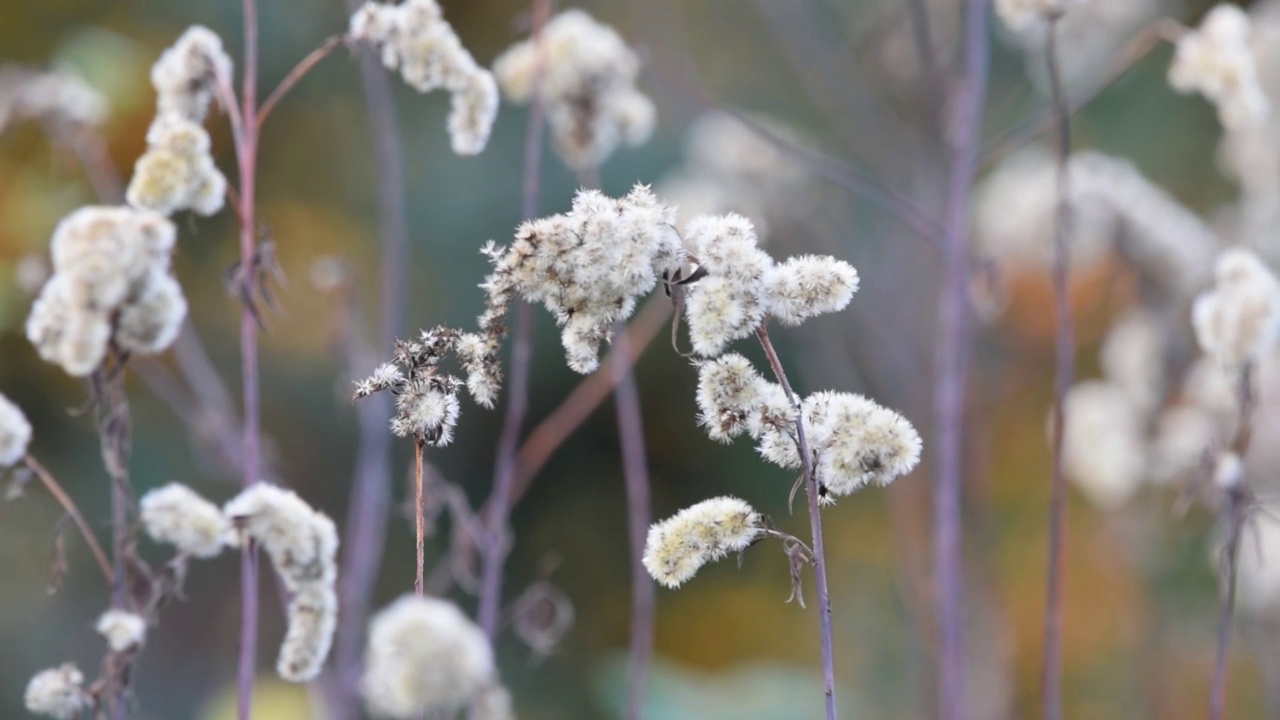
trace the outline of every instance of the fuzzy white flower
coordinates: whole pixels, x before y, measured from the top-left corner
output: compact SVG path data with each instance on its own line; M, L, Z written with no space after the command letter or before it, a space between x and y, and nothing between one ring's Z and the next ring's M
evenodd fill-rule
M78 76L62 71L39 71L6 67L0 69L0 134L16 123L24 121L40 121L56 128L80 128L100 125L106 119L108 106L104 97Z
M1130 309L1115 320L1104 341L1099 354L1100 365L1106 378L1120 387L1128 394L1135 408L1144 415L1156 408L1160 402L1165 380L1165 342L1168 334L1159 317L1149 310Z
M6 397L0 393L0 469L14 465L20 461L26 454L32 435L31 425L20 408Z
M173 483L149 491L140 499L140 511L143 527L152 540L173 545L178 551L199 558L210 558L218 555L231 538L231 526L218 507L182 484Z
M155 354L171 346L181 329L187 315L188 306L178 282L166 272L153 270L145 279L122 308L117 319L115 339L121 348L139 354Z
M232 77L232 61L223 48L220 38L208 28L196 25L189 28L174 45L165 51L152 68L151 81L157 92L158 115L176 114L198 124L206 117L209 105L215 94L217 80L220 76L229 82Z
M786 325L798 325L807 319L821 314L842 311L850 302L859 285L858 273L850 264L828 256L797 256L770 268L765 272L763 295L768 314Z
M261 482L243 491L224 506L223 513L244 535L260 543L292 596L288 608L288 629L278 657L277 670L283 679L293 682L304 682L316 677L328 653L336 623L337 603L333 588L337 573L336 558L338 539L334 524L327 516L313 509L292 491Z
M491 647L483 632L452 603L435 598L404 596L378 613L370 622L361 692L370 715L408 720L426 713L439 713L450 716L465 707L494 685L496 677Z
M81 671L73 663L66 663L59 667L41 671L31 678L26 687L24 695L24 703L27 710L35 714L54 718L58 720L72 720L77 717L90 706L90 698L82 687L84 677Z
M1091 502L1105 510L1114 510L1123 505L1138 489L1143 481L1146 459L1141 422L1127 394L1117 386L1103 381L1093 380L1078 383L1069 390L1064 403L1064 436L1063 455L1064 471L1071 480L1077 484Z
M453 434L460 412L460 405L456 393L456 389L441 387L439 383L425 380L407 384L396 398L397 414L391 425L393 433L400 437L420 436L434 446L447 446L452 440Z
M389 70L398 70L406 83L423 93L442 88L451 93L452 108L448 126L454 152L463 155L478 154L486 145L497 110L498 96L496 84L488 71L477 65L469 52L464 48L451 25L446 21L437 0L407 0L399 5L368 2L351 17L350 36L369 43L380 50L383 63Z
M494 61L494 72L505 95L513 102L522 104L530 101L536 89L541 97L557 151L569 166L580 171L598 167L623 143L633 146L646 142L653 129L655 112L652 102L634 87L640 68L639 58L612 28L597 21L584 11L572 8L556 15L544 27L538 44L532 39L516 43Z
M1255 60L1250 44L1250 19L1240 7L1224 3L1216 6L1206 14L1199 29L1183 36L1177 42L1174 60L1169 72L1169 82L1174 89L1183 93L1198 92L1217 107L1220 122L1228 128L1237 128L1266 120L1269 113L1269 101L1258 80Z
M705 426L712 440L728 443L734 437L748 431L751 418L757 415L767 384L746 358L736 353L728 353L712 361L700 363L696 399L699 410L699 423Z
M217 213L223 207L226 191L226 180L211 158L209 135L200 124L175 113L158 115L147 134L148 151L138 160L126 194L128 202L135 207L151 209L166 215L188 209L205 216Z
M95 630L107 640L108 647L114 652L122 652L136 648L142 645L145 639L147 625L145 619L134 613L116 609L112 609L105 612L100 616L95 626Z
M773 265L772 259L757 247L754 229L749 220L739 215L731 214L723 216L705 216L693 219L685 228L685 246L708 276L687 286L685 304L689 335L695 352L704 356L717 356L731 341L751 335L765 317L766 305L761 296L765 274Z
M675 588L692 578L704 564L721 559L729 553L744 550L762 533L761 517L746 501L726 496L703 501L685 509L670 518L652 525L649 530L642 560L646 569L658 583L670 588Z
M1245 249L1228 249L1220 255L1215 266L1215 287L1197 297L1192 308L1192 320L1197 340L1202 350L1225 367L1234 368L1256 357L1273 346L1280 330L1280 282L1255 254Z

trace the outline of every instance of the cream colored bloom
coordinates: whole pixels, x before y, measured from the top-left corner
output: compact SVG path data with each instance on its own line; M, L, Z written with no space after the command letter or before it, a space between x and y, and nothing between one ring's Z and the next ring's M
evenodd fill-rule
M647 537L643 559L644 566L655 580L666 587L675 588L692 578L704 564L721 559L729 553L744 550L752 544L762 531L760 515L746 502L732 497L717 497L694 505L681 511L674 516L651 526Z

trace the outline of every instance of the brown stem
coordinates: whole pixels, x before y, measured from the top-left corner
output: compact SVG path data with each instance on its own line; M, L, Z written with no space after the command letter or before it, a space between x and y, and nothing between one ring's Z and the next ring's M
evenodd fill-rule
M300 61L286 76L262 104L256 116L257 131L260 132L266 119L275 107L286 94L321 61L339 47L348 43L349 39L346 35L336 35L329 38Z
M1070 153L1069 109L1065 96L1057 54L1059 15L1049 17L1046 55L1053 103L1058 124L1058 140L1053 268L1053 288L1055 315L1056 375L1054 384L1048 566L1044 628L1044 652L1042 672L1044 720L1060 720L1062 711L1062 657L1061 642L1063 623L1062 590L1065 561L1066 483L1063 466L1063 448L1065 433L1065 402L1067 393L1074 380L1074 335L1069 294L1069 258L1070 194L1068 164Z
M415 520L416 542L416 566L414 588L416 597L422 597L424 593L425 543L425 504L423 474L424 441L420 439L415 439Z
M766 324L762 323L756 331L756 335L765 351L772 370L796 413L796 426L797 444L802 464L812 536L812 549L816 589L820 619L821 647L827 720L837 720L836 706L831 603L827 581L825 554L819 501L820 489L812 464L813 459L805 434L801 403L792 388L769 337Z
M71 518L97 561L109 587L115 587L114 575L111 562L75 502L48 470L31 455L22 458L27 467L32 470Z
M626 489L632 589L632 598L627 697L625 720L640 720L643 714L649 668L654 646L655 598L654 584L642 562L647 533L651 520L650 479L646 460L642 408L633 366L627 350L627 333L620 326L615 333L615 352L611 359L611 368L616 385L614 396L622 449L624 482Z

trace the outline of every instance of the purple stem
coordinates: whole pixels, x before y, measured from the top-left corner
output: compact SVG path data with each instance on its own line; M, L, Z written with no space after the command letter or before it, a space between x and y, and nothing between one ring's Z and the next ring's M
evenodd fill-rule
M939 297L939 334L935 396L936 429L934 543L936 570L935 610L937 615L939 648L937 688L940 720L959 720L965 716L963 576L961 538L961 493L963 454L962 431L969 339L966 286L969 260L967 245L972 188L978 165L989 59L988 0L968 0L965 9L964 77L960 79L954 106L951 158L943 235L945 266L942 292Z
M627 502L632 578L632 599L626 720L640 720L643 715L649 668L653 652L655 612L655 592L653 582L642 563L646 537L651 520L650 483L645 451L645 441L641 403L629 351L625 326L619 325L614 334L615 339L611 365L616 385L614 391L617 420L620 434Z
M385 549L387 520L391 501L391 437L385 423L391 412L391 398L382 392L357 403L360 437L347 520L341 573L339 581L340 615L335 648L336 681L330 685L330 718L353 717L354 689L358 680L365 619L369 613L373 588ZM391 81L372 49L363 45L358 49L362 85L370 124L378 188L381 253L379 347L390 347L405 325L409 247L400 133ZM363 6L362 0L349 0L348 7L353 12Z
M1065 561L1066 481L1063 469L1063 448L1065 429L1065 398L1074 378L1074 334L1069 295L1069 225L1070 219L1068 161L1070 150L1069 110L1064 91L1057 54L1058 16L1049 17L1046 53L1053 102L1059 126L1053 269L1053 282L1055 317L1056 373L1054 386L1048 569L1044 626L1043 691L1043 720L1060 720L1062 708L1062 665L1061 642L1063 623L1062 591Z
M503 567L507 551L506 532L516 474L516 455L527 409L532 347L533 314L531 305L519 300L514 321L512 360L505 416L497 448L492 495L483 541L483 562L477 614L478 622L491 642L496 639L501 601ZM543 134L545 118L540 93L534 90L524 145L524 170L522 182L522 220L529 220L536 216L538 206ZM534 0L534 38L538 35L550 12L550 0Z
M828 588L824 545L819 502L819 486L812 464L812 457L806 438L800 402L793 390L772 344L766 327L763 323L755 332L764 349L773 372L786 394L796 413L796 429L798 450L801 457L812 536L812 545L816 590L819 610L826 713L827 720L837 720L836 706L831 602Z

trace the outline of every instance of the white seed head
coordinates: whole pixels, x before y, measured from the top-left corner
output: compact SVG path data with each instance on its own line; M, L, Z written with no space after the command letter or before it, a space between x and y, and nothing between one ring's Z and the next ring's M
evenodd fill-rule
M31 121L41 122L56 128L74 129L99 126L108 115L108 104L102 95L78 76L64 71L40 71L6 67L0 69L0 135L9 127L20 122Z
M309 584L296 591L288 604L287 613L288 628L278 656L277 671L280 677L290 682L306 682L315 678L319 673L330 650L337 620L337 598L332 585L318 584Z
M43 360L60 365L68 374L79 377L87 376L99 366L106 355L111 329L108 317L104 312L84 309L69 298L82 294L73 290L74 279L66 275L55 275L45 286L33 305L25 327L27 337Z
M1165 382L1165 346L1168 335L1158 316L1150 311L1138 308L1124 312L1115 320L1104 341L1099 354L1100 364L1105 378L1123 389L1129 396L1134 408L1144 415L1155 409L1160 402Z
M21 409L4 395L0 394L0 469L14 465L20 461L26 454L32 435L32 430L31 426Z
M496 84L488 71L478 66L471 55L462 45L452 26L446 21L436 0L406 0L398 5L368 2L351 17L350 36L369 43L380 50L383 63L389 70L398 70L406 83L421 93L443 88L451 93L452 108L448 126L454 152L464 155L478 154L486 145L497 110L498 101Z
M699 423L705 426L710 437L714 440L727 443L735 437L748 431L752 418L757 418L767 383L746 358L736 353L727 353L714 360L702 362L699 366L698 384L696 399L699 410Z
M220 38L209 29L197 25L189 28L174 45L165 51L152 68L151 79L158 96L157 103L159 115L175 114L200 124L206 117L209 105L215 94L216 82L219 75L229 81L232 77L232 61L223 48Z
M392 430L399 437L415 436L423 438L432 446L446 446L451 442L460 412L460 405L456 392L450 392L429 381L421 381L408 384L396 399L397 414L392 423Z
M144 643L147 625L144 618L134 613L116 609L112 609L105 612L100 616L95 626L95 630L107 640L108 647L114 652L123 652L139 647Z
M1037 24L1046 22L1052 17L1059 15L1065 10L1069 0L994 0L993 9L997 17L1011 30L1015 32L1023 31Z
M1124 390L1107 382L1093 380L1078 383L1069 390L1064 403L1064 433L1063 460L1065 473L1082 491L1089 500L1104 510L1114 510L1123 505L1139 488L1143 480L1146 458L1140 419Z
M848 305L859 286L859 276L851 264L827 256L797 256L771 267L765 272L763 294L767 313L786 325L798 325L810 317L842 310Z
M117 320L115 339L122 348L138 354L156 354L170 347L177 336L186 318L188 307L180 285L168 272L153 269L121 307Z
M176 113L158 115L147 134L148 151L138 160L126 194L127 201L135 207L151 209L165 215L188 209L207 216L218 212L223 206L227 181L211 159L209 135L200 124Z
M82 687L84 677L80 670L72 663L67 663L62 666L41 671L31 678L26 687L24 701L27 710L35 714L62 720L72 720L77 717L90 706L90 698Z
M1248 613L1262 617L1271 615L1280 603L1280 524L1263 512L1255 521L1247 524L1240 539L1237 573L1237 589L1240 607ZM1222 552L1214 559L1221 560Z
M404 596L376 614L370 623L361 690L368 712L374 716L409 720L423 714L439 713L448 717L465 707L494 684L495 672L490 644L482 631L453 604L436 598Z
M1184 35L1177 42L1173 63L1169 72L1169 82L1174 89L1183 93L1198 92L1217 107L1219 119L1226 128L1235 129L1265 121L1270 111L1269 101L1258 80L1256 63L1250 44L1251 31L1249 17L1240 7L1224 3L1216 6L1206 14L1200 28Z
M848 495L869 484L883 486L914 469L919 461L922 448L921 438L909 421L897 413L879 405L869 398L851 393L825 391L812 394L802 403L802 413L805 421L806 439L816 459L815 472L828 497Z
M1259 356L1273 346L1280 328L1280 282L1250 250L1228 249L1220 255L1215 266L1215 287L1197 297L1192 307L1192 322L1200 348L1226 368L1234 368Z
M152 540L173 545L180 552L199 558L210 558L216 556L231 539L231 525L216 505L203 498L186 486L178 483L173 483L149 491L140 499L140 511L143 527Z
M687 286L685 306L690 338L695 352L706 357L718 355L732 341L746 337L753 333L765 316L766 305L761 296L765 274L773 265L772 259L757 247L754 229L749 220L740 215L730 214L722 216L701 216L690 221L685 227L684 240L688 252L695 257L707 276Z
M762 533L761 516L747 503L737 498L725 496L706 500L685 509L665 520L654 524L649 529L642 561L651 576L660 584L674 589L692 578L704 564L721 559L731 552L745 550Z
M635 84L640 68L640 60L613 28L600 23L581 9L569 9L553 17L542 30L537 43L532 39L516 43L495 60L493 70L499 85L509 101L520 104L530 102L536 89L542 100L556 149L569 167L580 171L598 167L622 144L636 146L648 140L654 125L655 111L651 100L636 89Z

